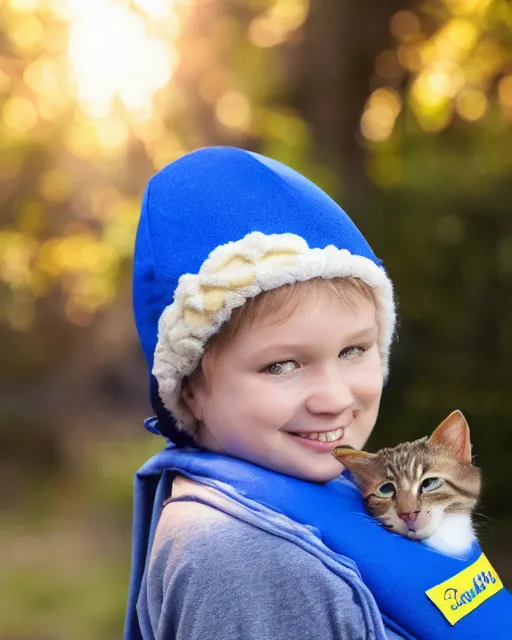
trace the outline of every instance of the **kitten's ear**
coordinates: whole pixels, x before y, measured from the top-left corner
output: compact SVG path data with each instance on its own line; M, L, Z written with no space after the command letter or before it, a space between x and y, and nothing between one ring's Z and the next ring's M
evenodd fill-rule
M449 415L436 429L430 437L429 441L435 444L441 444L450 450L461 463L471 463L471 447L469 426L463 414L458 409Z
M371 481L375 474L375 465L372 463L377 454L370 453L354 449L350 446L344 445L335 448L333 452L334 457L347 468L358 486L364 490Z
M333 454L335 458L351 471L355 471L368 463L368 461L374 458L375 454L355 449L348 445L343 445L335 448Z

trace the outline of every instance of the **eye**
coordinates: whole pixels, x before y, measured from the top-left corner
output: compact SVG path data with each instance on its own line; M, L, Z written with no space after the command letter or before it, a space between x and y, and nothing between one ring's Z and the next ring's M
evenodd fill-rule
M266 367L264 371L272 375L277 376L287 373L301 366L295 361L286 361L282 362L274 363Z
M366 352L366 348L362 346L351 346L342 350L339 355L339 358L344 359L353 359L365 353Z
M442 484L442 480L439 478L435 477L431 477L423 480L421 484L421 491L423 492L427 492L432 491L436 489Z
M395 494L395 485L391 482L386 482L381 485L376 489L375 493L378 497L385 498L392 498Z

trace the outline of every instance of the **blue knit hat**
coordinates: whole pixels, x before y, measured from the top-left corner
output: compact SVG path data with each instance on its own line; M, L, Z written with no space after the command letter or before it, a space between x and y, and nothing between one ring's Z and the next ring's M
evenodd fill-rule
M197 424L181 396L183 379L194 371L203 354L206 343L230 317L232 310L262 292L287 284L317 278L348 276L359 278L373 289L377 306L380 354L385 377L388 370L388 356L395 325L395 310L392 285L382 264L347 214L319 188L289 167L258 154L231 147L211 147L192 152L167 166L151 179L145 193L136 241L134 269L134 304L137 327L152 377L152 402L161 421L174 420L179 428L193 435Z

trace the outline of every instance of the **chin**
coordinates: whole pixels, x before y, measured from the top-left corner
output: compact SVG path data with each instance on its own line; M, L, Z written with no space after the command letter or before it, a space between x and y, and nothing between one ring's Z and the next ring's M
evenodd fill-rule
M431 527L426 527L418 531L408 531L406 534L407 538L412 540L419 541L430 537L435 529Z
M406 534L409 539L415 540L419 541L431 537L438 528L441 521L443 517L438 517L430 520L430 521L427 525L416 531L410 531Z
M319 469L305 470L307 469L293 471L289 474L303 480L323 484L339 477L344 468L340 464L338 469L327 469L323 470Z

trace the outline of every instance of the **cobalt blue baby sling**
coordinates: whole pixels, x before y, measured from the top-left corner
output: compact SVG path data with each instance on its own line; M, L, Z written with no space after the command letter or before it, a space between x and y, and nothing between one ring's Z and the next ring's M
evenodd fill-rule
M124 640L138 640L141 636L135 606L151 544L164 499L168 497L169 487L165 472L178 473L215 488L239 502L250 499L313 529L328 548L355 561L363 581L371 591L387 626L405 638L421 640L469 640L474 639L501 640L512 638L512 596L503 588L491 595L494 577L485 575L469 576L473 588L455 595L452 588L447 588L444 595L449 607L471 611L452 626L425 593L475 564L482 552L476 542L465 560L450 557L382 529L365 514L361 497L355 486L341 478L320 485L280 474L228 456L191 448L179 449L170 443L164 450L149 460L137 474L135 488L135 510L132 572Z

